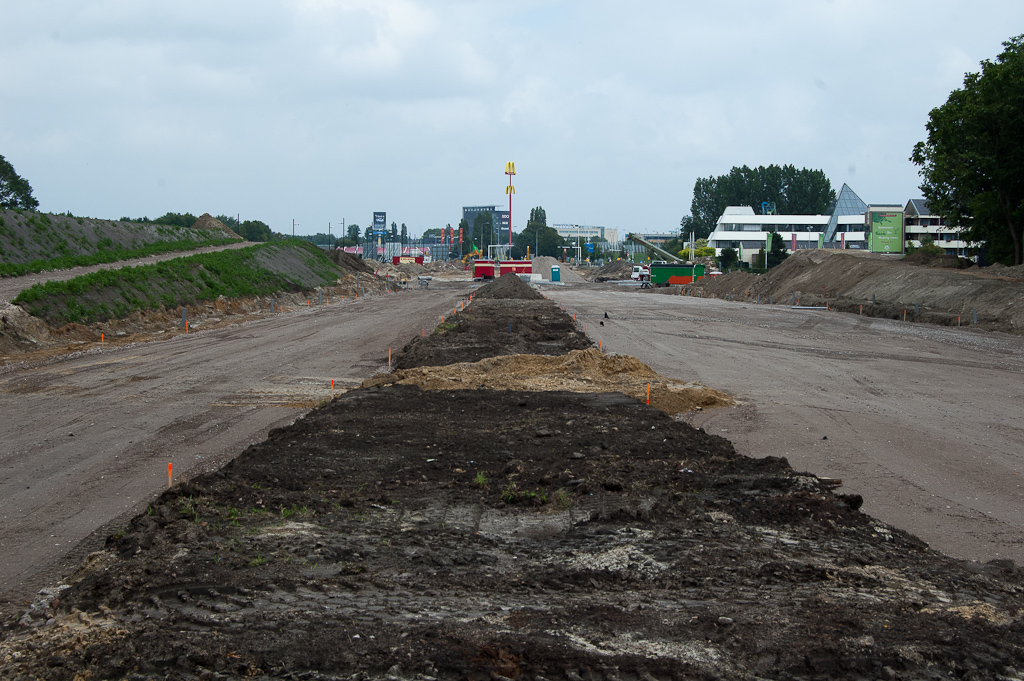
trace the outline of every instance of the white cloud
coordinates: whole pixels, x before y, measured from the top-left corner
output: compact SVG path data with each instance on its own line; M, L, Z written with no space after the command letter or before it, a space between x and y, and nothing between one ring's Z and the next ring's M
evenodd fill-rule
M44 208L105 216L156 214L169 210L242 212L282 228L294 217L311 227L346 216L363 224L372 210L383 208L415 230L457 221L461 204L504 201L504 161L517 162L517 215L525 218L531 205L544 205L551 220L671 230L688 208L693 180L745 164L791 163L825 169L836 186L847 180L867 200L904 200L916 194L917 170L906 161L913 143L922 137L927 116L981 59L996 57L1009 27L1024 20L1024 6L1009 0L980 1L969 15L954 0L890 2L879 0L753 0L697 4L661 0L629 5L611 1L306 0L149 3L132 0L57 0L0 4L0 93L0 151L30 180Z

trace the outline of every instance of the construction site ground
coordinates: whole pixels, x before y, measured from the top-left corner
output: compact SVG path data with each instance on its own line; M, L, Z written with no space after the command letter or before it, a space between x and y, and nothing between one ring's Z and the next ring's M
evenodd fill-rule
M659 681L677 678L1021 678L1024 584L1012 560L1024 559L1019 466L1024 434L1018 422L1024 343L1016 336L686 296L651 295L606 284L544 288L557 306L541 314L543 301L468 299L477 288L467 282L438 283L429 288L287 311L160 342L81 348L74 355L9 362L0 378L6 480L0 483L0 583L7 590L0 675L12 678L288 678ZM556 355L549 359L503 353L475 364L443 365L452 348L502 346L500 339ZM399 372L387 373L387 349L414 346L420 356ZM659 405L658 388L712 399ZM563 340L536 338L537 318L559 325ZM337 391L363 384L293 424L294 419L329 398L331 377ZM164 493L167 460L186 483ZM655 386L651 408L638 399L645 381ZM485 309L502 319L487 325Z

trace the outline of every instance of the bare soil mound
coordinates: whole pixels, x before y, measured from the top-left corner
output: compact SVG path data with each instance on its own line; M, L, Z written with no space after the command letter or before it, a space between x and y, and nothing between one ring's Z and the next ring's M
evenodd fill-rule
M502 276L481 287L473 295L473 299L541 300L544 296L524 282L518 275L509 273Z
M586 278L593 281L601 282L605 281L628 280L632 270L633 262L626 260L614 260L597 269L590 272Z
M441 324L424 337L414 338L393 357L393 368L406 369L422 366L439 366L465 362L475 362L488 357L523 354L538 355L564 355L571 351L593 347L590 339L576 327L571 317L547 300L487 299L477 300L475 296L470 306L446 317Z
M344 274L354 274L358 273L373 274L374 270L361 257L336 249L329 252L331 259L340 269Z
M227 467L169 491L118 532L63 585L44 591L0 643L0 676L7 678L212 678L560 680L937 678L937 673L968 679L1015 677L1024 648L1022 579L1010 562L971 567L930 551L922 542L858 512L859 498L833 494L816 477L794 473L784 460L741 458L726 440L704 433L624 396L549 392L423 391L411 385L354 390L248 449Z
M683 289L683 293L696 293L737 300L790 304L795 296L801 304L829 306L843 311L856 312L871 316L902 319L905 310L909 320L948 325L966 324L977 309L980 328L1017 333L1024 332L1024 308L1018 304L1024 293L1024 281L1006 275L1006 269L990 272L991 268L974 268L963 270L925 266L888 256L817 249L799 251L765 274L733 273L703 280Z
M208 213L205 213L197 219L193 226L194 229L217 232L221 232L226 236L241 239L242 237Z
M622 355L607 355L592 347L585 350L574 350L563 356L515 355L488 358L475 363L462 363L444 366L424 366L376 376L364 382L363 387L397 384L417 386L425 390L452 390L475 389L529 391L563 391L593 393L619 392L645 402L649 391L651 406L671 414L731 405L735 402L725 393L704 386L668 380L634 357Z

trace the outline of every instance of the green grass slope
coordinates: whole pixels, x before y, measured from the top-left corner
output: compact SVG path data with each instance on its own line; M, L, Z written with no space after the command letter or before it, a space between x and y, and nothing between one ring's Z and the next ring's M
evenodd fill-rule
M236 250L229 250L175 259L149 265L101 271L65 281L37 284L23 291L12 301L53 326L75 322L84 324L129 316L135 310L169 308L225 297L255 297L285 291L299 291L333 283L342 273L323 251L304 241L288 240Z
M0 210L0 276L18 276L26 273L111 262L165 252L189 250L206 246L238 241L240 237L222 229L187 228L135 222L105 220L16 210Z

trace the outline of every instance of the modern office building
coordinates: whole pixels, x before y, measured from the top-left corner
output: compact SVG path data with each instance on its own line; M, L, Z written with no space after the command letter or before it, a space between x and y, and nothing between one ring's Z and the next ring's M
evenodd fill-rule
M760 249L770 248L771 233L779 233L788 250L825 248L868 249L865 215L868 205L850 188L845 183L827 215L790 215L756 214L751 206L731 206L726 208L709 238L709 245L717 249L730 248L737 250L741 260L750 264Z
M611 244L618 244L618 228L607 228L603 226L596 226L560 223L555 223L550 225L559 235L565 239L574 241L578 240L585 241L596 238L602 238Z
M510 215L508 209L499 208L497 205L487 205L485 206L465 206L462 210L462 217L472 228L476 216L481 213L490 213L491 215L494 234L493 243L507 243L509 239Z
M921 246L922 240L926 235L930 235L936 245L944 249L947 255L967 256L968 248L972 248L977 245L963 240L956 228L946 225L941 217L932 213L928 202L923 199L910 199L904 208L905 239L916 247Z

